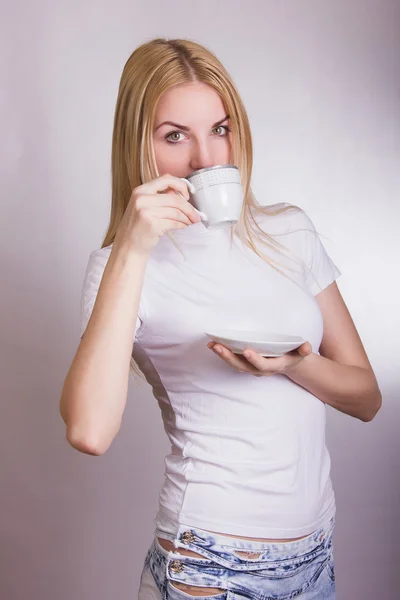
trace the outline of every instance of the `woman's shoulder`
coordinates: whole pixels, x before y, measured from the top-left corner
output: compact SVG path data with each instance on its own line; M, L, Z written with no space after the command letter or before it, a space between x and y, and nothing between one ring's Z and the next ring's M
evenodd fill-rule
M305 211L299 206L285 202L281 202L269 205L261 205L257 206L254 212L254 217L257 224L266 233L272 235L280 235L303 230L313 230L314 228L312 221Z

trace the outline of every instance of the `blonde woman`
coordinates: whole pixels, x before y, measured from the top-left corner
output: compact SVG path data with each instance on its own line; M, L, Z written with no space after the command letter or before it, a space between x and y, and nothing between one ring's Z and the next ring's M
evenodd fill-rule
M370 421L382 405L377 381L355 327L335 282L340 272L327 253L306 213L295 205L279 203L261 207L251 192L252 144L247 114L231 77L211 51L192 41L156 39L137 47L123 68L115 114L112 150L112 204L110 225L101 248L90 253L82 294L82 338L64 384L60 405L68 442L81 452L97 455L105 453L119 429L126 404L129 370L143 372L158 402L172 450L165 460L165 481L160 492L154 540L146 555L139 590L139 600L181 600L199 596L218 599L298 598L321 600L336 597L332 537L335 519L335 500L330 478L330 459L325 443L326 404L363 421ZM245 197L239 223L230 229L207 230L189 202L187 184L181 179L194 171L219 165L235 165L239 169ZM276 358L265 358L250 349L237 356L224 347L209 341L204 332L215 326L301 335L306 342L299 349Z

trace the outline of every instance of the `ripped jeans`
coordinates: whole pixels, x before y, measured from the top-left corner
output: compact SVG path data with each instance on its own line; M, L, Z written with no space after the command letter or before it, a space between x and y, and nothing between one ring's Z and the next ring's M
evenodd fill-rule
M211 533L197 528L180 526L176 537L157 530L156 535L146 556L140 582L138 600L188 600L193 597L211 600L287 600L298 597L305 600L335 600L335 579L332 538L335 521L334 516L326 525L303 539L290 542L258 542ZM218 593L213 595L196 596L179 584L205 588L218 588ZM163 548L157 540L157 536L171 540L177 551L169 551ZM179 547L198 553L201 557L196 557L179 554Z

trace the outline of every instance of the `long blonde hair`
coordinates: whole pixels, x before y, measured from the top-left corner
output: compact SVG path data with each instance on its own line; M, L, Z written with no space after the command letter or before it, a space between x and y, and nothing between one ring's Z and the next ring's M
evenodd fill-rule
M256 215L260 212L273 217L289 210L303 210L292 204L277 209L260 205L256 200L250 186L253 162L253 147L249 122L245 108L231 77L218 59L210 50L195 42L184 39L155 38L135 49L126 62L121 77L115 111L112 141L112 201L109 227L101 247L105 247L113 243L119 225L129 202L133 189L159 176L154 151L152 134L157 105L162 95L173 86L194 82L202 82L213 88L220 96L231 119L232 141L232 163L238 167L244 194L243 208L235 231L242 241L260 257L281 273L287 275L277 267L283 265L259 251L256 241L287 255L288 249L263 230L257 222ZM137 365L131 357L131 370L139 374Z

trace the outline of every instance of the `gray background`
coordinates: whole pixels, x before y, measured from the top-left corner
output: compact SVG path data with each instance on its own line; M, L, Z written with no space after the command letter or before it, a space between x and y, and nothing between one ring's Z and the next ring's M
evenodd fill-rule
M399 117L400 3L390 0L171 2L108 0L39 0L6 2L0 38L2 230L1 240L0 473L0 596L6 600L78 600L135 599L144 557L152 538L158 491L163 479L163 458L168 448L157 405L146 384L131 382L122 427L108 452L100 458L81 454L68 446L58 406L63 381L79 342L79 297L89 252L100 246L109 215L111 130L118 85L124 63L136 46L156 36L186 37L207 45L225 64L239 89L249 114L255 145L253 188L261 204L290 201L307 209L333 259L343 272L338 284L353 317L379 381L385 404L374 421L366 424L328 408L328 440L338 507L335 546L338 600L395 600L399 586L399 464L398 343L399 328L398 290L400 159Z

